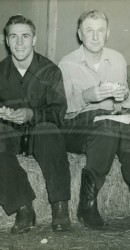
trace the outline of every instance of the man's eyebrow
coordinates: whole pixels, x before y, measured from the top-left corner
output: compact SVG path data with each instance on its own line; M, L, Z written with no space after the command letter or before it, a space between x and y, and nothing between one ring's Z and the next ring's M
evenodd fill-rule
M28 33L24 33L21 35L26 35L30 36L32 35Z
M16 35L18 34L15 33L10 33L9 36ZM21 35L26 35L31 36L29 33L24 33Z
M87 27L85 28L87 29L91 29L93 27L89 26Z
M17 35L14 33L10 33L8 36Z

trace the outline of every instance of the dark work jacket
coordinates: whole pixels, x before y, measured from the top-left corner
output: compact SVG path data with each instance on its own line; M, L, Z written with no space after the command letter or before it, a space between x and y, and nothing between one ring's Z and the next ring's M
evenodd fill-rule
M61 125L67 108L67 104L65 94L63 83L62 75L60 69L52 62L50 60L35 52L31 63L23 78L15 66L10 55L0 62L0 104L1 108L4 105L11 108L16 109L25 107L32 109L34 114L30 126L34 125L41 122L51 122L55 123L58 127Z

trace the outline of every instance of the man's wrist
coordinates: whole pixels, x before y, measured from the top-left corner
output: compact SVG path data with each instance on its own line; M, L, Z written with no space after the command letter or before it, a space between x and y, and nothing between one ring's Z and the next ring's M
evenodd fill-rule
M33 118L34 114L33 110L29 108L27 112L27 120L30 122Z
M82 97L85 103L88 105L90 104L90 100L86 94L86 90L83 90L82 93Z
M125 101L129 96L129 90L128 90L125 95L124 98Z

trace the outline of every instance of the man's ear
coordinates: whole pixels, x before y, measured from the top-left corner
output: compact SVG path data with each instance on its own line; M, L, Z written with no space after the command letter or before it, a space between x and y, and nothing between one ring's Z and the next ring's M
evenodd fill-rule
M110 29L108 27L106 37L106 42L108 40L110 33Z
M82 40L82 32L79 28L78 30L78 35L81 42Z
M7 35L6 37L6 42L8 47L9 47L9 43Z
M35 46L37 40L37 36L35 35L34 34L33 40L33 44L31 45Z

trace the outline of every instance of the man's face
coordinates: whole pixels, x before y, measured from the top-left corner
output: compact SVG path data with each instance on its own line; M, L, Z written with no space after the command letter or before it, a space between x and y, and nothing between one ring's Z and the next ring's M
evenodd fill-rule
M109 35L109 32L106 21L103 19L102 18L98 19L86 18L81 25L80 29L78 31L79 37L81 41L82 41L85 48L92 53L97 53L102 50Z
M9 33L7 37L6 38L7 44L9 47L13 57L18 61L24 61L30 57L30 56L33 52L33 46L34 46L36 41L36 37L34 36L30 27L26 24L14 24L9 26Z

